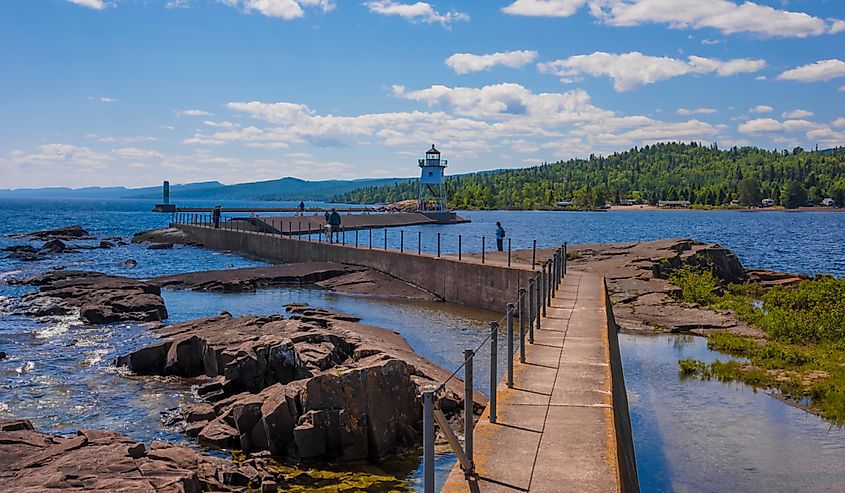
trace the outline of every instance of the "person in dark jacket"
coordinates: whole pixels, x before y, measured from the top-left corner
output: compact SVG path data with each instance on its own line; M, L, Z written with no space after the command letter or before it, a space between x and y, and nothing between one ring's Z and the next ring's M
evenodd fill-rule
M337 236L339 237L342 220L340 215L337 210L333 208L330 213L328 219L328 224L330 228L329 237L329 242L334 242Z
M304 201L301 201L298 207L299 216L304 216L305 208L305 206Z
M503 249L503 243L506 233L500 222L496 221L496 229L495 234L496 238L497 250L502 253Z
M221 205L217 205L213 208L212 213L212 218L213 226L215 229L219 229L220 225L221 213Z

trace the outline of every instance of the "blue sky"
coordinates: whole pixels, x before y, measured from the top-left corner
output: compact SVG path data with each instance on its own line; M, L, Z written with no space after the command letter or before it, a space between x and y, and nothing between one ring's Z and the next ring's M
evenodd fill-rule
M449 160L449 173L518 166L624 150L636 145L673 140L782 148L845 146L845 2L834 0L566 0L403 1L382 0L4 0L0 6L0 188L109 185L148 186L166 179L179 183L214 179L231 183L291 176L319 179L417 175L416 159L435 141Z

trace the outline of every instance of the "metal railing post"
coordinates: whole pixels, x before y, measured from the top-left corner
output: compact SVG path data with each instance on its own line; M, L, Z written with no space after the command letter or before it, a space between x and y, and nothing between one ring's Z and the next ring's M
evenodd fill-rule
M387 251L388 237L388 232L387 228L384 228L384 250Z
M534 279L530 279L528 286L528 330L528 339L529 343L534 343L534 323L536 303L534 298L536 292L535 283Z
M548 267L549 265L548 274L549 274L548 279L548 296L547 303L548 307L551 307L552 297L553 299L555 291L554 284L554 277L553 270L555 264L553 260L549 260Z
M369 232L369 249L372 250L372 228L368 230Z
M512 303L508 303L506 307L507 342L508 355L507 360L507 384L508 388L513 388L513 360L514 356L513 325L513 318L514 306Z
M311 225L310 220L307 224L307 230L308 240L310 243L311 239Z
M542 282L540 273L538 273L536 280L536 294L535 298L536 306L536 329L539 330L541 329L541 313L543 304L542 299ZM533 342L533 336L532 338L532 344Z
M341 226L342 230L342 245L345 246L346 244L346 231L345 227Z
M535 270L536 258L536 240L537 239L533 240L532 255L532 270Z
M518 288L519 296L518 300L519 306L519 336L520 344L519 348L520 356L520 362L525 364L525 326L527 318L526 307L526 288Z
M458 254L459 260L462 260L462 236L460 233L458 236Z
M508 238L508 267L512 266L511 265L511 238Z
M464 394L464 435L465 439L464 448L467 457L472 465L473 459L473 436L474 416L473 385L472 381L473 377L473 351L470 349L465 349L464 354L465 359Z
M435 437L434 426L434 392L426 389L423 393L423 447L424 454L423 463L424 473L423 484L425 493L434 493L435 489L434 480L435 463L434 448Z
M359 230L357 229L355 229L355 247L357 248L359 244Z
M441 234L439 231L437 234L437 257L440 258L441 254Z
M543 317L547 316L547 309L546 311L548 296L548 287L550 278L547 276L547 272L549 269L549 265L548 261L543 263L542 270L542 296L541 300L542 310L542 315Z
M404 230L400 230L400 253L404 253Z
M498 381L497 355L498 349L498 333L499 325L497 321L495 321L490 323L491 337L491 347L490 354L491 358L490 369L490 387L489 410L489 423L496 423L496 414L497 394L496 389Z

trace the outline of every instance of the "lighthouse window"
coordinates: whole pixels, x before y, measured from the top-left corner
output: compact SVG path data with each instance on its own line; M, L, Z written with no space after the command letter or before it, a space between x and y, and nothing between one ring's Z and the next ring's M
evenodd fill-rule
M433 176L433 172L429 171L429 176Z

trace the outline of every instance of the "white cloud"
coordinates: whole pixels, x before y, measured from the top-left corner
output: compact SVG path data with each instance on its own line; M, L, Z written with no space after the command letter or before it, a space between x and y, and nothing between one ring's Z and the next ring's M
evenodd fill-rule
M209 112L203 110L195 109L184 110L179 112L178 115L183 116L189 116L193 117L200 116L213 116L213 114Z
M538 64L538 68L541 72L550 73L560 77L563 82L573 82L577 76L584 74L592 76L607 76L614 80L614 88L618 91L626 91L647 84L674 77L690 74L714 73L720 76L726 76L742 73L755 72L765 67L765 60L743 59L721 60L690 55L686 61L669 57L648 56L638 52L619 54L600 52L595 52L589 55L577 55L564 59Z
M748 1L738 4L732 1L725 0L591 0L591 12L609 25L620 26L632 26L650 23L662 23L676 29L695 29L712 28L727 34L742 32L754 33L766 37L798 37L817 36L827 33L830 29L826 21L802 12L796 12L781 10Z
M721 43L723 41L716 39L702 39L701 42L702 45L713 45Z
M445 13L440 13L430 4L426 2L418 2L410 4L400 3L393 0L373 0L365 3L370 11L378 14L399 16L411 22L438 23L445 27L450 27L452 22L459 21L467 21L471 19L468 14L453 11Z
M843 92L845 92L845 85L844 85L840 87L839 87L838 91Z
M828 59L797 67L786 71L780 74L777 78L781 80L791 80L803 82L812 82L825 81L840 77L845 77L845 62L838 59Z
M126 148L120 148L112 151L114 154L122 158L133 159L160 159L165 158L163 154L157 151L153 150L141 149L133 147L128 147Z
M809 121L801 119L789 119L782 122L771 118L762 118L750 120L738 126L738 132L745 134L763 134L780 133L796 131L807 131L821 128L819 124Z
M492 54L478 55L466 53L458 53L454 54L445 60L446 65L450 67L453 71L459 74L465 74L489 69L497 65L501 65L513 68L519 68L534 61L537 57L537 52L529 50L518 50L520 51L497 52Z
M765 37L805 37L845 31L843 21L835 19L825 20L802 12L786 11L748 1L738 3L728 0L516 0L501 10L507 14L528 16L563 17L574 15L583 5L588 5L590 14L609 25L618 26L632 26L652 23L667 24L671 29L715 29L727 34L746 32Z
M98 10L101 10L105 8L105 2L102 0L67 0L70 2L82 6Z
M268 17L280 18L285 20L289 20L303 17L306 14L304 8L318 7L324 12L332 11L335 6L333 0L219 0L220 2L229 6L237 8L247 13L254 11Z
M832 122L832 125L836 127L845 127L845 118L838 118Z
M763 75L755 77L755 81L756 80L760 81L767 80L767 77Z
M101 96L100 101L105 104L114 103L118 101L117 99L108 97L102 97Z
M712 108L700 108L692 109L680 108L675 112L680 115L706 114L712 114L717 112L717 110Z
M503 8L503 12L514 15L531 16L564 17L572 15L586 3L586 0L515 0L512 4Z
M750 107L748 111L752 113L769 113L775 110L774 109L773 107L768 105L758 105L756 106L751 108Z
M789 119L798 119L803 118L810 117L814 115L814 113L810 111L802 109L796 109L786 112L782 113L782 117Z

